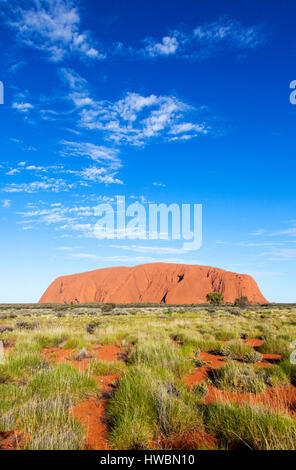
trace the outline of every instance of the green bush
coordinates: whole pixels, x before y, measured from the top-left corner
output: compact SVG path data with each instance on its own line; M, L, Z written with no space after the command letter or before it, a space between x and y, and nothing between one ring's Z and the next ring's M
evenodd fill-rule
M224 390L245 393L259 393L264 391L266 387L265 382L261 374L259 369L257 370L252 366L242 364L230 363L220 369L213 371L214 377L214 384L219 388Z
M281 367L277 365L273 365L275 366L265 368L262 370L262 374L267 385L270 386L274 387L285 384L288 384L290 381L289 377Z
M246 306L250 305L250 304L249 300L247 296L242 296L240 297L235 299L234 304L236 306Z
M263 356L258 352L254 350L254 351L247 352L243 358L244 362L249 363L254 363L261 362L263 358Z
M182 349L169 342L159 343L148 341L137 345L136 345L135 349L129 360L130 364L144 365L153 368L157 367L165 369L174 373L177 377L181 377L185 374L188 373L193 366L193 361L182 353Z
M203 381L199 384L195 384L192 388L192 392L200 398L205 398L208 394L208 386L207 386L206 382Z
M243 343L239 340L235 340L223 345L221 348L221 354L225 356L227 356L233 359L235 359L244 360L245 356L250 353L254 351L252 347L244 343Z
M220 305L224 303L224 297L222 293L220 292L211 292L206 295L206 300L210 303L214 305Z
M236 331L226 330L220 330L215 333L215 336L218 341L228 341L239 337L238 333Z
M292 364L290 360L290 353L286 353L280 363L279 366L283 371L289 378L290 382L295 386L296 386L296 364Z
M284 450L295 449L296 445L296 423L294 419L266 408L253 408L249 406L242 406L235 404L226 404L216 403L207 406L204 410L204 417L207 431L219 439L223 449L240 449L242 448L256 450Z
M104 303L101 308L101 311L104 313L106 313L110 312L116 308L116 304L114 303Z
M107 412L111 427L110 440L114 447L120 450L141 449L146 449L151 442L159 436L176 437L190 431L203 429L202 416L197 410L197 398L185 388L175 382L174 376L166 370L159 368L153 371L149 367L139 366L134 366L119 380L119 385L109 403Z
M289 347L289 343L287 341L276 338L274 339L269 339L262 344L259 349L260 352L264 354L283 354L288 351Z

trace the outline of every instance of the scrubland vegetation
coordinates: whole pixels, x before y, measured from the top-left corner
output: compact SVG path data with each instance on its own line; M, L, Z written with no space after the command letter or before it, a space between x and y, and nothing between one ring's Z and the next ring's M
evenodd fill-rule
M117 305L87 304L80 305L0 305L0 340L4 345L5 355L0 364L0 448L5 446L8 438L11 447L18 449L75 449L96 448L88 439L88 426L73 411L78 406L89 403L101 409L104 402L102 419L106 425L103 448L124 449L167 449L176 448L199 449L296 449L296 366L290 362L291 342L296 339L296 305L272 305L261 306L239 305L164 306L152 305ZM102 439L100 422L91 430ZM112 384L106 394L105 383Z

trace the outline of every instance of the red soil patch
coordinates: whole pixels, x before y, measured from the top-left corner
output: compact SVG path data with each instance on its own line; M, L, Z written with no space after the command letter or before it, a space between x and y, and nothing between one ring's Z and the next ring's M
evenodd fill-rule
M14 430L16 431L1 432L0 435L0 450L14 450L20 448L20 447L24 442L24 434L19 432L20 431Z
M115 345L94 345L93 349L87 352L93 357L80 360L71 359L77 355L73 350L64 349L60 348L48 348L43 350L43 353L46 359L50 362L68 362L76 366L81 371L85 370L90 362L95 359L113 361L118 360L120 355L122 351L119 346Z
M264 392L256 394L252 393L244 393L221 390L212 385L208 385L209 392L204 401L205 404L216 402L229 402L233 401L239 404L246 403L253 405L259 404L264 405L279 411L287 412L296 417L296 388L292 385L286 385L273 388L267 388ZM192 386L208 379L209 372L213 369L218 369L231 361L222 356L218 356L207 353L200 353L201 358L208 363L200 368L196 369L194 373L186 376L185 381L190 389ZM263 361L277 361L281 359L281 355L271 354L263 354ZM254 365L261 367L272 367L272 364L267 362L259 362ZM261 340L248 340L254 347L261 345Z
M218 369L222 367L227 363L224 356L214 355L209 353L201 352L200 355L201 359L205 362L210 363L196 369L193 373L186 376L185 381L190 389L193 385L201 383L202 381L206 381L209 373L211 369Z
M296 389L293 385L274 387L276 388L267 388L264 392L256 394L252 393L241 393L221 390L211 385L209 387L209 392L204 401L207 404L219 401L220 402L230 402L232 401L238 404L246 403L252 405L258 405L258 404L267 406L278 411L287 412L296 417Z
M106 408L108 400L108 395L112 389L112 384L121 374L114 374L116 375L101 377L96 377L96 380L101 384L101 397L98 399L94 398L90 398L72 409L71 412L85 427L86 431L87 447L88 450L106 450L110 449L107 438L108 438L108 428L106 420Z
M264 360L272 362L280 361L282 357L280 354L262 354Z
M121 375L119 374L108 376L95 376L94 378L100 385L100 398L90 398L73 408L70 412L85 426L86 434L86 441L87 449L92 450L107 450L110 448L108 442L108 429L106 415L106 409L113 382ZM80 361L73 359L74 353L72 350L67 350L60 348L46 348L43 353L48 361L59 363L60 362L68 362L77 367L80 371L84 371L92 360L116 361L121 359L123 351L118 345L102 345L98 344L93 346L93 349L87 352L93 357L84 359Z
M215 448L217 444L217 439L210 435L205 432L201 432L193 431L195 432L187 433L175 438L161 438L155 441L149 448L155 449L178 450L185 450L206 449L211 450Z
M242 339L242 342L250 346L255 348L260 347L263 343L264 341L261 339L251 338L249 339Z

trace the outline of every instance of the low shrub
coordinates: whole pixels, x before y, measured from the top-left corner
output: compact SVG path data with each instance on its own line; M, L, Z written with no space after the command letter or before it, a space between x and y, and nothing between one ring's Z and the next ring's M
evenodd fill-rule
M242 296L240 297L235 299L234 304L236 306L246 306L250 305L250 304L249 300L247 296Z
M113 374L121 373L126 371L127 367L125 363L121 361L111 361L95 360L90 363L88 367L89 372L91 375L102 376L115 375Z
M244 343L243 343L239 340L235 340L223 345L221 348L221 354L225 356L227 356L233 359L236 359L243 360L244 358L248 353L252 353L254 351L252 347Z
M1 326L0 327L0 333L9 332L13 331L14 329L13 327L5 325Z
M104 313L106 313L110 312L116 308L116 304L114 303L106 303L102 305L101 310Z
M283 354L289 350L289 344L287 341L276 338L274 339L268 339L260 346L259 351L264 354Z
M134 366L119 380L119 385L109 403L107 412L111 427L110 440L114 447L120 450L146 449L151 442L159 436L176 437L181 435L190 430L203 430L202 414L197 412L196 406L197 404L196 397L185 388L175 382L174 376L166 370L159 368L154 371L145 366Z
M254 450L283 450L294 449L296 445L296 424L295 420L287 416L265 408L253 407L245 405L215 403L207 406L204 410L204 418L207 431L218 438L223 449L240 449L242 448Z
M266 387L265 382L261 374L259 369L257 370L252 366L241 364L231 363L226 365L220 369L213 371L213 380L215 385L219 388L224 390L245 393L259 393L264 391Z
M191 388L192 392L200 398L205 398L208 394L208 387L206 383L207 382L202 381L200 384L196 384Z
M193 361L182 353L182 349L169 342L157 343L148 341L140 344L137 344L133 353L129 359L129 363L132 364L144 365L153 368L157 366L172 372L178 377L182 377L186 373L193 367Z
M292 364L290 358L290 353L286 353L283 358L279 364L279 366L283 371L289 378L290 382L295 386L296 386L296 364Z
M210 303L214 305L220 305L224 303L224 297L222 293L220 292L211 292L206 295L206 300Z
M236 331L226 330L220 330L215 333L215 338L219 341L228 341L239 337L238 333Z
M249 363L254 363L261 362L263 358L263 357L259 352L254 350L254 351L247 352L243 358L244 362Z

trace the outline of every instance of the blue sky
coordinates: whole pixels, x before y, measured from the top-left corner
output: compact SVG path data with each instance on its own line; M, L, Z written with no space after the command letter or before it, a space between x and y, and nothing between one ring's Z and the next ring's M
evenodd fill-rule
M145 2L54 0L0 0L0 26L1 48L0 80L5 84L5 104L0 106L1 127L0 190L1 249L0 302L36 302L50 282L57 276L109 266L128 265L157 261L202 264L253 275L266 298L271 301L296 302L295 285L296 276L295 143L296 108L289 101L289 83L296 78L294 36L295 2L218 0L156 1ZM203 205L203 244L199 251L184 252L179 242L159 240L98 240L93 236L94 208L101 202L114 202L117 195L124 195L127 201L145 203L198 203Z

